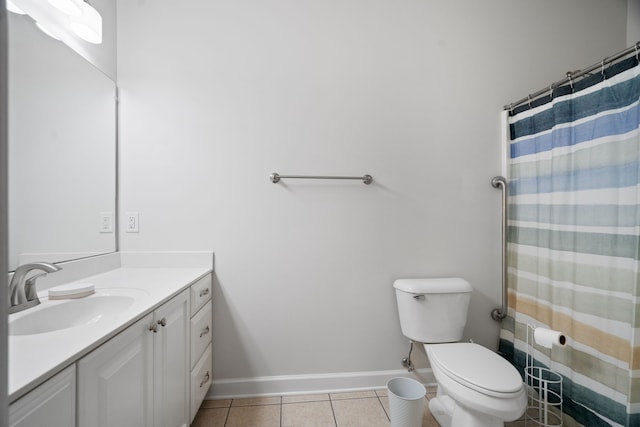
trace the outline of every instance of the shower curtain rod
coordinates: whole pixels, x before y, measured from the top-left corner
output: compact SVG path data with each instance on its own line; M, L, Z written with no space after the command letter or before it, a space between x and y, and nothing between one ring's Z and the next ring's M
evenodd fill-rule
M571 83L576 79L590 73L598 68L602 68L635 52L636 58L640 59L640 41L634 45L617 53L611 57L606 57L599 63L593 65L584 70L570 71L566 73L567 77L564 79L551 84L548 88L542 89L519 100L513 103L505 105L502 109L506 110L510 110L526 102L530 102L539 97L567 83Z

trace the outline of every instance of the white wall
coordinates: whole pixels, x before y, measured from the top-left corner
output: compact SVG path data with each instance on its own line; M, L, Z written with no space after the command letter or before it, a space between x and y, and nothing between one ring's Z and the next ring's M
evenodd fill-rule
M489 180L500 172L500 107L564 77L564 72L587 66L625 47L627 1L570 0L554 1L500 0L478 1L299 0L183 1L119 1L118 6L118 79L121 90L121 210L140 212L140 234L121 234L122 250L215 250L218 285L214 297L214 378L221 379L280 375L395 370L408 347L399 327L392 283L398 277L463 276L475 287L465 336L495 349L499 327L488 315L500 302L500 192L492 188ZM270 173L372 175L375 183L285 181L276 185L267 180Z
M630 46L640 41L640 0L628 0L627 25L627 45Z

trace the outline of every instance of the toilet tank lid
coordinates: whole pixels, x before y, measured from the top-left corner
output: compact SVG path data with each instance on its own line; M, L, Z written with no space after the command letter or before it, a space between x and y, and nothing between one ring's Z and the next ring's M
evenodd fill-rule
M398 279L394 281L394 288L404 292L420 294L427 293L425 294L450 293L468 293L472 292L472 288L469 282L461 278L424 278L420 279Z

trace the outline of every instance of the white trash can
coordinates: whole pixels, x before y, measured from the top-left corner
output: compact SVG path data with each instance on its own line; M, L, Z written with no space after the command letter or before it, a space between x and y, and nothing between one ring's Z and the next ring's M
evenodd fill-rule
M425 387L417 381L409 378L399 377L388 381L387 385L390 413L391 427L422 427L422 422L426 391Z

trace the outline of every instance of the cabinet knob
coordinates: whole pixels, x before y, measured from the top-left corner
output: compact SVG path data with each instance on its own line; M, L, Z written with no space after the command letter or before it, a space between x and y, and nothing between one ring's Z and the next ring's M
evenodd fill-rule
M210 332L210 330L209 326L206 326L202 331L200 334L200 338L202 338L202 337Z
M201 388L209 381L210 377L209 371L207 371L202 381L201 380L200 388Z
M157 324L152 324L149 328L149 330L155 333L159 332L158 331L158 327Z
M162 326L165 327L167 323L166 318L163 317L163 318L157 321L157 325L158 324Z
M210 291L209 288L207 288L201 291L200 292L199 296L202 297L208 295Z

